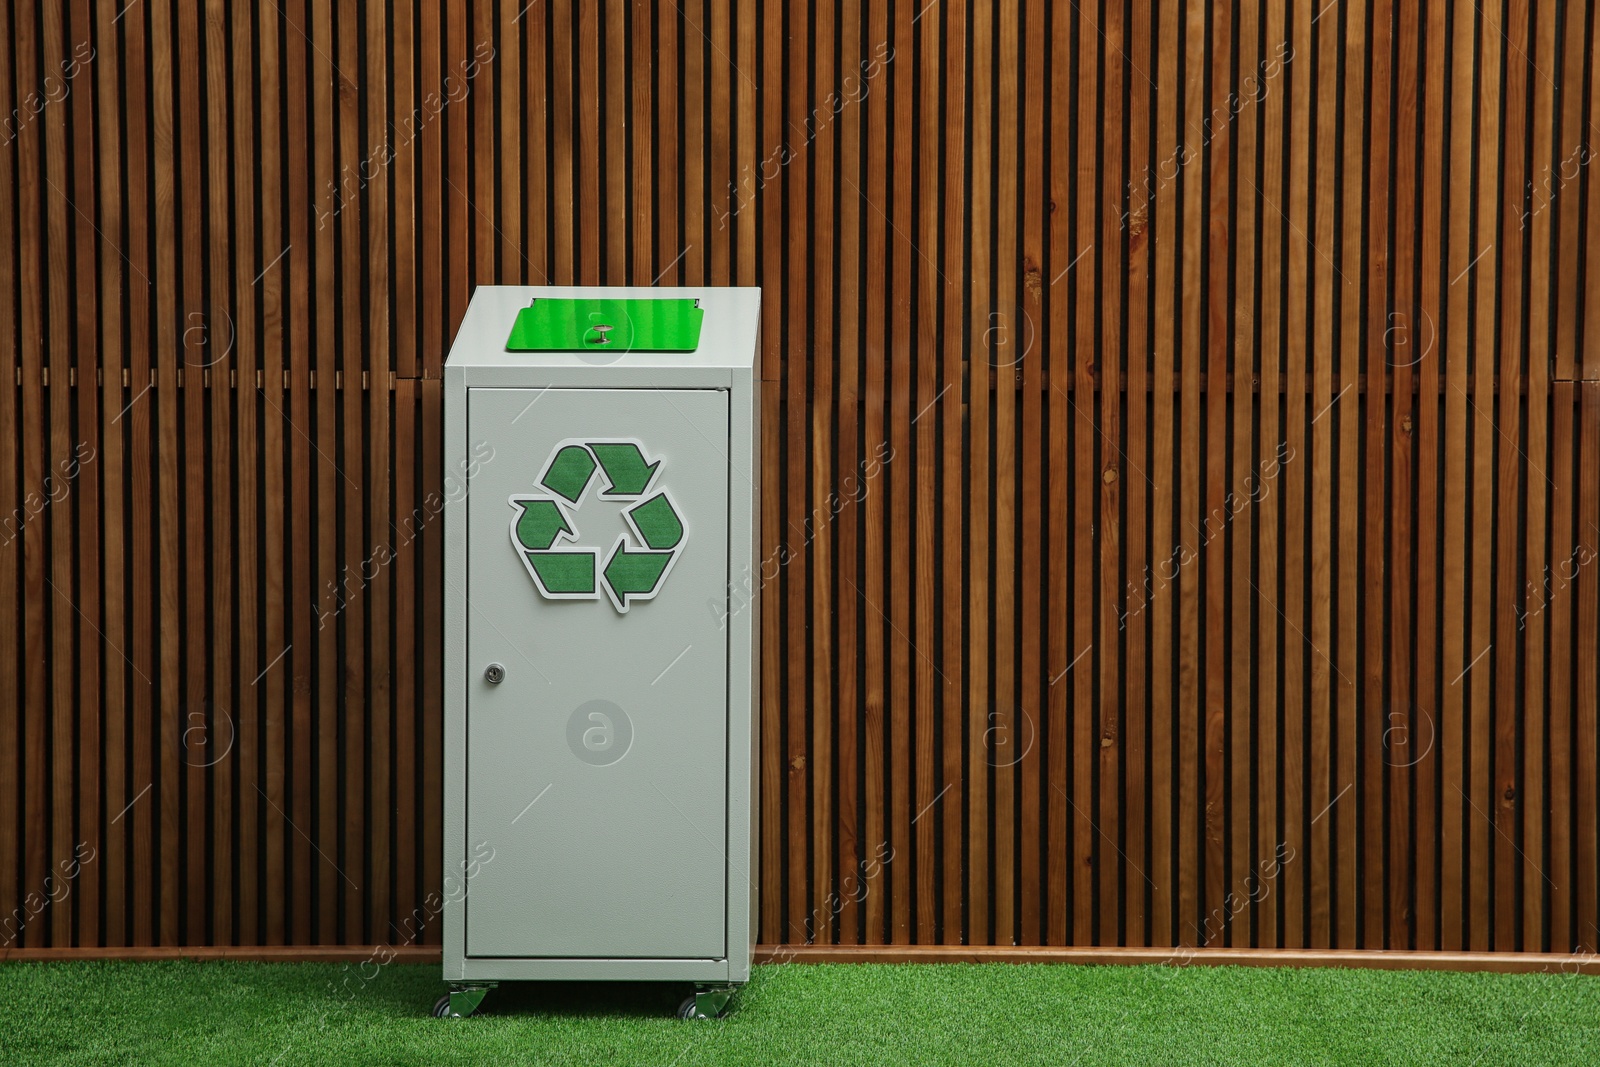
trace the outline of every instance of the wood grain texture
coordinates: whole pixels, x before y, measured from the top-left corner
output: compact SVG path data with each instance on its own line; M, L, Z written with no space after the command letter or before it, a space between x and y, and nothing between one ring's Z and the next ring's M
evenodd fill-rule
M622 0L137 4L56 0L0 6L0 323L0 952L319 950L384 943L422 954L439 942L443 502L463 487L442 468L442 360L475 284L760 284L763 429L760 939L911 959L1046 946L1118 959L1356 960L1358 951L1451 950L1458 963L1596 948L1600 767L1600 212L1593 175L1599 25L1582 4L1135 0L929 5L919 0Z

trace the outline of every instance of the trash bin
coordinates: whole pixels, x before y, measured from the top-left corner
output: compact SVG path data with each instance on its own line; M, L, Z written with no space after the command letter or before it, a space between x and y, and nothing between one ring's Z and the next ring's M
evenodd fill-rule
M754 819L759 581L756 564L759 406L755 388L759 295L756 289L480 287L473 297L445 365L444 977L452 989L434 1009L437 1015L466 1016L502 980L655 980L693 983L680 1015L717 1015L748 975L755 932Z

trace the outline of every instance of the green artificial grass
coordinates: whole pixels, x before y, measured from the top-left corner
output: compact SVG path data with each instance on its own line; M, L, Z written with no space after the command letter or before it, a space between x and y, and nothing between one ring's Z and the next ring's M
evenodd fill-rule
M727 1064L1367 1064L1600 1064L1600 977L1218 967L1015 965L780 965L761 967L724 1020L684 1022L670 1016L687 987L667 984L506 984L493 991L472 1019L436 1021L428 1012L444 988L437 966L307 964L82 962L0 964L0 987L10 1016L0 1026L0 1064L71 1063L262 1064L638 1064L656 1067Z

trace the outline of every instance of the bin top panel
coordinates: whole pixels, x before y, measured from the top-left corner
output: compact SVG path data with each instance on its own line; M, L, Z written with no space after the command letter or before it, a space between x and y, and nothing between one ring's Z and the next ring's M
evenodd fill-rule
M542 368L591 368L601 373L608 368L696 369L753 367L755 361L760 289L740 287L591 287L479 286L474 293L447 360L449 367ZM508 348L519 314L537 299L617 302L628 300L697 300L702 316L697 345L689 351L638 350L589 348L577 350L513 350Z

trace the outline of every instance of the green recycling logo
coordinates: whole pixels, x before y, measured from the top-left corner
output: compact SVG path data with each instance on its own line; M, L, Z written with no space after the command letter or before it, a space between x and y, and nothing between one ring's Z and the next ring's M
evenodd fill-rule
M543 598L553 600L599 600L602 588L618 612L626 614L632 602L652 599L659 593L686 540L686 526L669 492L653 487L662 464L660 458L650 463L637 440L604 440L568 439L556 445L543 467L538 484L545 493L511 496L510 539ZM582 547L575 517L592 484L598 483L597 473L608 483L594 494L600 499L634 503L622 510L628 529L619 535L601 565L602 548Z

